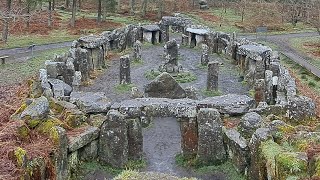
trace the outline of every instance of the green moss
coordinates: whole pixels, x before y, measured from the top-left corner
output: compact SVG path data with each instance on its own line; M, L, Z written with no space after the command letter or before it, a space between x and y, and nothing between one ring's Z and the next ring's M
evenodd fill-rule
M202 91L204 95L208 97L221 96L222 94L223 93L219 90L217 91L213 91L207 90L206 89Z
M134 59L132 62L132 66L136 67L134 66L140 66L144 64L143 60L141 59Z
M315 172L313 176L320 177L320 156L317 156L315 159Z
M60 139L58 130L54 127L53 126L50 130L49 135L50 137L53 141L56 146L59 145Z
M27 105L26 103L23 103L15 112L12 116L21 114L25 109L26 109Z
M23 125L19 127L18 130L18 135L21 139L25 139L24 140L29 138L30 130L26 125Z
M22 167L24 165L26 156L26 151L20 147L18 147L14 152L14 154L16 158L18 165L18 166Z
M307 169L307 162L298 158L299 155L297 153L285 152L283 153L281 153L276 156L276 160L277 172L278 176L280 179L284 179L290 176L295 175L303 175L306 173Z
M63 125L63 122L56 118L51 117L51 118L48 119L40 123L37 128L38 132L42 133L43 134L50 134L50 132L52 128L52 127L56 126L60 126Z
M30 119L32 120L28 120L27 123L30 128L35 128L40 122L40 120L36 119Z
M197 78L193 73L189 72L181 72L183 73L179 73L174 76L173 76L178 83L187 83L197 80Z
M249 91L249 96L253 98L255 97L255 91L256 90L252 89L250 90Z
M270 172L275 176L275 157L284 151L283 148L272 140L267 140L269 141L262 142L260 147L261 149L262 155L267 162L266 164L269 171Z
M130 170L136 170L144 168L148 165L147 164L146 160L142 159L138 160L129 160L126 165L125 168L125 169Z
M154 79L162 73L160 71L156 71L152 70L151 71L147 71L144 75L148 80L153 80Z
M114 180L131 180L136 179L143 180L151 180L162 179L179 180L196 180L196 178L181 178L173 176L168 174L153 172L140 172L131 170L127 170L125 171L124 171L116 177L115 176Z

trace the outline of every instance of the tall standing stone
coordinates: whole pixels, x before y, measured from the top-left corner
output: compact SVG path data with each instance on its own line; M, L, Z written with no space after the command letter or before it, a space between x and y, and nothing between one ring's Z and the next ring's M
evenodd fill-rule
M128 144L127 125L124 117L119 111L115 110L110 110L107 115L107 120L102 124L100 132L98 154L100 162L104 164L109 164L114 167L123 168L128 161Z
M207 90L210 91L217 91L218 89L218 81L219 67L219 63L216 61L208 63L208 68L207 85Z
M254 88L255 92L255 95L254 95L256 103L259 104L259 102L265 102L265 80L263 79L260 79L256 80Z
M208 108L204 108L199 111L197 115L198 127L198 151L197 158L204 164L218 164L222 163L226 160L227 156L226 157L226 152L223 141L222 123L220 118L220 114L217 109Z
M179 119L181 123L180 129L181 131L181 142L182 154L187 157L189 156L196 155L198 147L198 129L197 122L196 118L188 118L184 117Z
M202 50L201 61L201 65L207 65L209 61L209 56L208 55L209 49L208 45L204 44L202 44Z
M142 57L141 52L142 44L138 39L134 44L134 60L141 60Z
M126 56L121 56L120 59L120 84L129 84L131 83L130 70L130 60L129 55L124 55Z
M142 128L141 121L138 117L137 119L131 119L127 120L128 126L128 151L129 159L136 160L140 159L142 157L143 151L143 141Z

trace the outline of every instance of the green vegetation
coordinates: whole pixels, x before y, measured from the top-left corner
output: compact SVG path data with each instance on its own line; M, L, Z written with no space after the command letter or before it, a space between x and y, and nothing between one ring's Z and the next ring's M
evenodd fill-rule
M285 152L286 153L281 153L276 157L277 163L278 172L284 177L291 175L303 175L304 171L305 173L307 169L307 162L298 158L299 155L297 153Z
M209 97L220 96L223 94L220 90L216 91L212 91L204 89L202 92L205 96Z
M15 157L17 161L19 167L22 167L25 162L26 158L25 160L26 156L26 150L25 150L20 147L18 147L14 152Z
M181 72L183 73L179 73L175 76L173 76L178 83L186 83L191 82L197 80L197 78L193 73L189 72Z
M135 66L140 66L144 64L144 61L141 59L134 59L131 64L133 65L131 66L137 67Z
M228 161L220 165L212 166L214 165L206 166L202 166L200 162L195 158L197 157L185 157L181 154L177 154L175 158L176 158L176 162L178 166L180 166L188 168L194 168L197 173L200 174L205 174L224 173L227 177L228 180L245 180L245 176L244 178L240 173L237 172L232 163L233 162Z
M129 91L131 91L132 87L134 87L134 85L132 84L120 84L115 87L116 92L121 93L125 93Z
M153 80L154 79L162 73L160 71L150 70L152 71L148 71L143 75L149 80Z
M0 80L0 85L8 85L21 82L28 79L37 74L40 68L44 68L45 64L44 62L47 60L53 59L56 53L57 54L61 54L67 51L67 48L59 48L61 49L56 49L52 50L44 51L40 53L33 58L26 60L22 62L12 63L11 63L9 59L6 64L2 65L0 65L0 69L2 76Z
M196 178L180 178L172 176L168 174L153 172L141 172L129 170L125 170L127 171L124 171L116 177L113 179L118 180L131 180L135 179L144 180L151 180L162 179L179 180L196 180Z
M79 37L75 35L71 35L65 30L54 30L48 35L29 35L13 36L9 36L8 41L6 44L0 44L0 48L11 48L24 47L29 46L33 44L39 45L44 44L54 43L71 41L76 39Z

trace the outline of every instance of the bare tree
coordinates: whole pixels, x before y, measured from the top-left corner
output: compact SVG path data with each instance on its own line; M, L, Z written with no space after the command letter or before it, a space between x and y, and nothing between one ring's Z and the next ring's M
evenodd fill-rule
M101 17L102 15L102 0L98 0L98 8L97 12L98 10L97 20L98 24L100 24L102 19Z
M49 0L48 3L49 3L48 10L48 27L52 27L52 7L53 9L52 5L52 3L53 5L52 0Z
M148 0L143 0L142 3L142 11L141 9L142 14L141 12L142 17L145 17L146 15L147 8L148 4Z
M72 13L71 22L71 26L74 27L75 26L75 22L76 10L76 4L77 0L73 0L72 5Z
M135 13L135 0L130 0L129 3L130 1L129 5L130 3L130 15L134 15Z
M7 42L8 38L9 30L9 25L10 17L9 17L10 15L12 2L11 0L7 0L6 3L6 9L5 11L2 20L3 18L3 25L4 23L3 27L2 40L5 42Z

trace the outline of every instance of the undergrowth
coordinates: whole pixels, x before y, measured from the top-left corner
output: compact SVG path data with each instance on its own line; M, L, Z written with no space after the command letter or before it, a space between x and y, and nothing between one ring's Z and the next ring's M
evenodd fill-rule
M135 86L132 84L120 84L116 86L115 87L116 92L120 93L124 93L129 92L132 88L133 87Z

